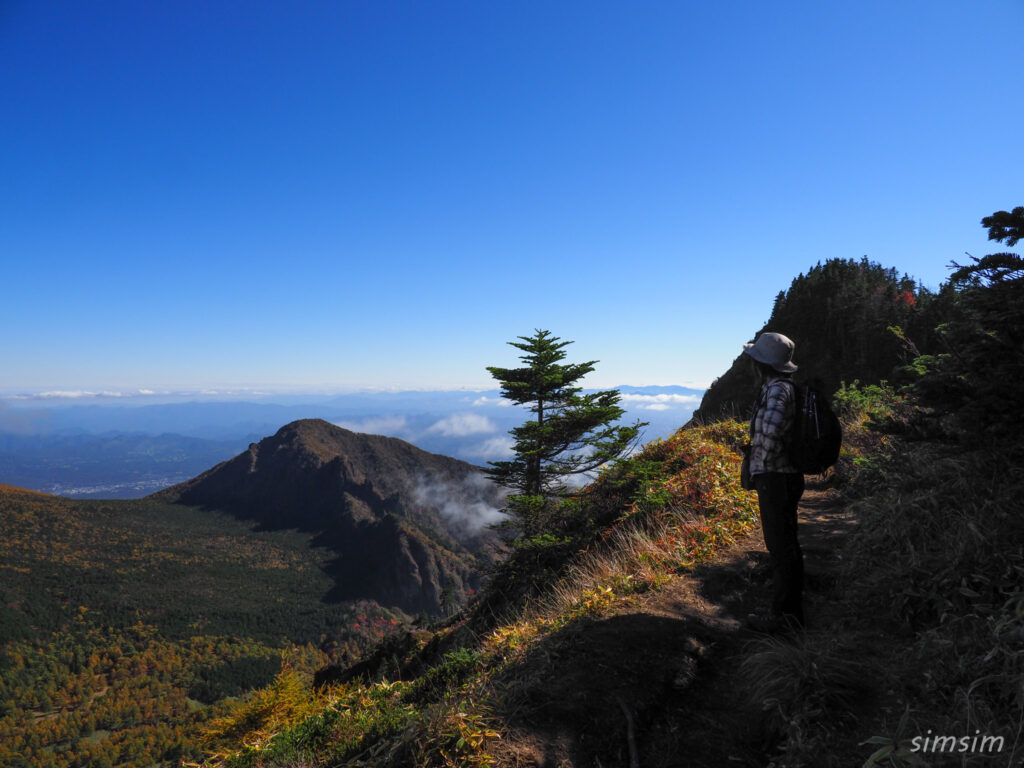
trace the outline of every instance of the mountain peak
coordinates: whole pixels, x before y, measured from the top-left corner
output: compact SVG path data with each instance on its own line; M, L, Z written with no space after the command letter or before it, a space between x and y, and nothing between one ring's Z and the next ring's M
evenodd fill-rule
M273 437L275 439L292 442L307 448L313 453L327 457L332 457L340 443L358 440L358 434L321 419L315 418L294 421L281 427Z
M493 536L483 525L498 515L499 491L482 477L478 468L456 459L426 452L400 439L352 432L320 419L306 419L289 423L235 457L188 481L156 494L165 500L221 511L256 522L266 530L293 528L314 534L313 544L331 548L340 555L333 573L337 585L330 597L344 600L367 598L411 612L439 612L441 591L448 585L458 592L477 588L481 576L477 557L489 553Z

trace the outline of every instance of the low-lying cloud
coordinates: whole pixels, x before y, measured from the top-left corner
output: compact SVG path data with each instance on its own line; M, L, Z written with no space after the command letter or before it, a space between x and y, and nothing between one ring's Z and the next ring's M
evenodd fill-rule
M335 425L354 432L369 434L392 436L405 433L408 428L406 417L402 415L396 416L371 417L360 420L335 421Z
M100 392L81 390L57 390L55 391L40 392L34 396L39 399L71 399L94 398L115 398L126 397L125 393L117 391L100 391Z
M429 428L428 432L440 434L447 437L464 437L469 435L493 433L497 431L496 425L488 418L479 414L471 413L457 413L437 421Z
M417 503L437 510L455 535L473 535L487 526L500 522L505 516L499 505L507 492L497 486L483 474L475 473L466 476L462 481L443 481L433 477L421 477L413 491L413 497Z
M473 401L472 406L480 406L491 405L503 407L510 407L515 404L509 399L501 397L494 397L482 396Z
M510 458L514 455L514 442L510 436L496 436L479 443L463 448L462 452L463 456L488 460L498 460Z
M637 410L663 411L682 406L691 406L699 404L701 398L697 395L666 393L651 395L629 393L621 395L621 401L634 406Z
M96 400L144 400L152 398L170 398L194 400L198 397L218 397L227 399L245 397L266 396L272 393L253 389L241 389L219 390L208 389L198 390L179 390L139 388L128 390L67 389L14 393L0 393L0 400L20 402L31 401L70 401L74 403Z

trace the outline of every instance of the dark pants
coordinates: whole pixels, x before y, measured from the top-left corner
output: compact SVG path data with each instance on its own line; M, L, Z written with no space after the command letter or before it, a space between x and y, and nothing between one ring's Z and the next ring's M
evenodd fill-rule
M770 558L774 581L772 612L780 616L789 615L802 625L804 620L802 598L804 574L803 567L803 555L798 541L797 528L797 508L804 489L804 478L801 473L772 473L754 475L754 485L758 493L759 508L765 542Z

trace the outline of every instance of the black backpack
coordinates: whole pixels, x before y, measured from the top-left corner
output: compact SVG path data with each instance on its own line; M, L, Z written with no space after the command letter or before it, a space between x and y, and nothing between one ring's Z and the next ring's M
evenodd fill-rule
M794 467L804 474L818 474L835 464L839 456L842 440L842 429L838 418L834 412L819 380L815 379L806 383L793 382L795 398L795 413L794 422L787 440L787 454Z

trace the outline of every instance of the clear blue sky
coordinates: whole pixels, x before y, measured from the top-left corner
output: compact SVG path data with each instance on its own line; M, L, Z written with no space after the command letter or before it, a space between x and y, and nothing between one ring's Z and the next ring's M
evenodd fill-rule
M819 259L868 256L938 287L950 261L997 250L978 223L983 215L1024 203L1020 48L1024 37L1024 5L1019 0L902 2L403 2L65 2L0 1L0 256L5 280L0 390L252 387L316 389L491 386L483 366L515 363L508 340L541 327L575 341L571 358L602 360L589 384L703 384L721 373L769 314L774 295Z

